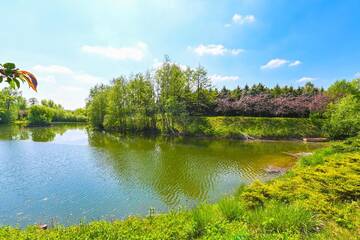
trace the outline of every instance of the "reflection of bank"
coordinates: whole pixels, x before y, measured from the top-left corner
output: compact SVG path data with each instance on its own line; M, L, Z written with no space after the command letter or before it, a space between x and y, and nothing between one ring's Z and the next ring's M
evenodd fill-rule
M192 138L137 137L133 136L122 136L118 134L112 134L96 132L89 132L89 144L99 149L108 156L100 161L110 167L120 181L139 186L144 189L149 189L168 206L175 206L180 204L184 201L196 201L209 200L209 196L217 196L225 191L231 190L243 182L247 183L259 179L268 180L269 178L264 169L271 164L286 166L294 163L294 159L281 153L285 151L294 152L307 150L312 145L306 145L300 142L244 142L233 140L215 140Z
M35 142L49 142L54 140L57 135L63 135L67 130L76 129L84 129L86 125L82 124L71 124L66 123L62 124L55 124L49 127L27 127L20 125L15 124L11 125L0 125L0 140L28 140L30 139Z
M94 132L89 135L90 145L100 148L109 156L101 160L107 165L111 166L117 177L128 184L135 184L142 189L147 190L149 189L168 206L175 206L184 200L193 200L204 199L208 188L212 181L208 176L204 176L203 172L206 168L197 169L189 163L186 151L183 151L176 143L159 138L129 137L118 137L113 135ZM197 171L196 174L191 171Z

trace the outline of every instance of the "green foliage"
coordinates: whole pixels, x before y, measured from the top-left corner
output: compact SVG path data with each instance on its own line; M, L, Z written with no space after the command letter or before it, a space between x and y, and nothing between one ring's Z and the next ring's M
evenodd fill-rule
M104 118L103 119L103 126L106 130L123 132L130 131L136 132L156 129L155 108L155 104L154 91L147 75L137 74L127 82L124 77L119 78L114 80L111 87L108 90L106 96L101 96L107 99L107 104ZM92 102L88 102L92 104L89 110L90 113L97 111L99 112L101 106L98 101L102 100L95 97ZM101 121L101 119L94 118L95 121ZM93 105L98 102L97 106Z
M18 229L6 227L0 229L0 239L14 240L29 239L66 239L70 240L77 239L102 239L113 240L148 239L188 239L192 233L192 222L188 220L188 214L184 213L169 213L171 214L157 216L152 218L145 218L141 219L136 217L130 217L123 221L116 221L112 222L100 221L93 222L89 224L81 224L77 226L64 227L59 226L47 231L41 230L36 227L29 227L24 231Z
M52 121L53 115L54 117L54 112L51 108L44 106L39 105L35 105L30 108L29 113L28 119L30 125L49 125Z
M25 101L23 97L15 90L13 90L9 88L5 88L0 91L0 123L11 123L15 121L18 117L19 110L23 108L24 102Z
M314 154L313 156L307 157L305 161L301 160L301 164L297 167L289 174L281 178L275 180L268 184L254 183L239 196L247 203L251 202L250 206L254 205L251 201L259 202L263 205L270 199L288 203L298 203L306 209L316 212L323 218L332 219L334 222L341 215L340 212L353 201L358 201L360 197L360 189L357 183L359 179L358 175L360 158L359 149L350 144L358 142L354 140L349 143L336 144L327 149ZM322 158L321 162L318 158Z
M87 120L86 114L78 112L74 112L69 110L57 109L53 109L54 115L52 119L53 122L86 122Z
M248 213L248 222L255 225L261 232L266 233L282 233L287 232L296 233L300 233L303 235L307 235L314 231L317 224L316 223L313 214L309 211L297 206L285 204L279 202L273 201L269 202L263 207L258 208Z
M338 81L329 87L327 93L332 100L332 102L325 113L326 120L324 125L324 129L331 138L336 139L343 139L357 135L360 131L360 79L356 79L349 82L345 80Z
M3 63L5 64L0 64L0 83L5 80L9 85L10 88L15 89L20 87L20 85L21 79L18 78L16 74L17 69L14 63Z
M232 221L240 219L243 216L244 212L244 211L239 201L233 198L225 198L218 203L218 206L220 210L223 215L228 221Z
M95 86L90 92L89 100L87 104L87 110L89 122L96 128L102 129L104 127L104 123L105 115L107 107L107 98L106 96L108 92L108 90L105 86L101 85L102 86Z
M23 70L19 70L14 63L3 63L5 64L0 64L0 83L4 82L3 81L7 82L10 88L16 90L14 89L20 88L20 83L23 82L27 82L29 86L30 87L34 90L36 91L37 85L37 81L34 75L29 72Z
M204 234L207 226L215 219L215 214L211 206L207 205L203 204L205 205L201 205L193 210L192 212L192 216L194 224L194 236L197 237L198 237Z
M338 102L330 105L327 112L328 120L326 123L325 128L328 133L332 138L337 139L345 139L345 138L357 135L360 131L360 96L352 95L348 95L339 100Z
M309 156L305 156L300 159L300 165L303 166L313 166L321 164L323 164L325 160L324 159L325 156L330 155L333 151L332 149L326 148L325 149L319 150L317 151L313 154Z
M300 118L276 118L254 117L198 117L196 118L191 118L186 127L185 132L187 135L204 136L226 137L237 138L246 138L250 137L261 138L299 138L313 136L322 136L321 125L316 124L308 119Z
M41 105L37 105L38 102L36 98L29 99L30 108L25 98L21 96L21 92L19 92L10 88L5 88L0 91L0 123L12 123L18 120L24 121L29 120L30 125L48 125L52 122L86 122L87 120L86 113L85 109L78 109L74 111L66 110L59 104L54 103L52 100L42 100Z
M337 81L330 86L327 91L327 94L333 102L337 102L340 99L346 96L351 95L360 95L360 79L356 79L352 81L349 81L343 80Z
M53 101L44 99L41 101L41 105L50 108L53 113L52 122L87 122L86 113L84 109L78 109L74 111L66 110L59 104L57 104Z

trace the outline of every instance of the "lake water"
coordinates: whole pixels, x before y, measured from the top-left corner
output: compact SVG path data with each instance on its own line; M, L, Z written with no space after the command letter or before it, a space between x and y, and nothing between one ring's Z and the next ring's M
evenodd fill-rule
M267 180L275 176L266 173L264 169L269 166L289 167L297 161L283 152L309 152L322 145L298 142L247 142L236 140L223 140L187 138L141 137L113 135L88 131L84 125L55 125L54 127L38 128L27 128L16 126L0 126L0 225L15 225L24 226L28 224L56 222L68 225L90 220L122 218L131 215L146 215L150 207L155 208L157 213L181 207L191 207L202 201L212 202L236 190L239 185L250 183L256 179Z

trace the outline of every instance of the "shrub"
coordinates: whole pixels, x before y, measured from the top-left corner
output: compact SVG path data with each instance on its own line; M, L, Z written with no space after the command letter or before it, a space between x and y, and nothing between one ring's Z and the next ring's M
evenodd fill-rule
M303 166L313 166L321 164L323 164L325 160L324 161L324 157L329 155L334 151L330 148L324 148L326 149L319 150L314 153L314 154L307 156L302 157L300 160L300 165Z
M30 123L30 125L49 125L52 121L53 115L54 117L54 112L51 108L44 106L39 105L35 105L31 107L29 112L28 119Z
M269 94L265 94L261 94L241 96L237 101L230 98L221 98L217 100L216 113L223 115L230 115L234 116L237 115L271 117L269 116L296 117L305 117L309 116L310 112L323 112L328 103L328 99L324 94L292 96L282 96L274 97Z
M249 186L249 187L242 191L240 197L242 201L245 205L246 207L252 209L261 206L263 206L266 200L269 195L267 187L262 183L259 181L255 181L254 183Z
M12 108L8 109L10 110L2 109L0 107L0 123L11 123L15 121L17 117L17 113L15 108L14 110L13 106Z
M350 95L343 98L336 103L330 105L328 110L325 115L329 116L325 126L325 130L331 138L336 139L344 139L349 137L356 136L360 131L360 100L358 96Z

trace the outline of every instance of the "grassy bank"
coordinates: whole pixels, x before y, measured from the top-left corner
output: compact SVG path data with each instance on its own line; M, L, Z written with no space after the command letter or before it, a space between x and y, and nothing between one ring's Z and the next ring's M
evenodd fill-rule
M360 188L359 184L360 162L360 137L346 140L342 143L334 143L329 147L319 150L313 155L302 158L296 167L283 176L268 183L255 182L249 186L241 186L236 193L220 201L216 204L204 204L192 210L169 213L142 218L130 217L125 220L119 220L111 222L99 221L67 227L57 226L48 230L40 230L35 225L22 230L11 227L4 227L0 229L0 239L162 239L303 239L356 239L359 233L360 225Z
M207 117L195 116L187 117L178 121L174 121L171 128L163 129L162 119L158 116L153 127L145 128L141 127L143 124L136 124L142 121L139 119L134 118L129 122L122 124L128 127L105 127L104 130L111 132L135 133L139 134L146 133L155 133L167 135L180 135L204 137L229 138L244 139L254 138L257 139L301 139L304 137L320 137L325 135L322 129L322 121L318 120L314 121L309 118L291 118L269 117L254 117L232 116L225 116Z
M267 139L286 139L291 138L314 137L322 136L321 125L319 122L316 123L307 118L279 118L257 117L237 117L223 116L219 117L193 117L185 127L179 131L188 135L221 137L240 138L245 138L249 137Z

